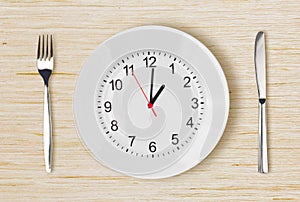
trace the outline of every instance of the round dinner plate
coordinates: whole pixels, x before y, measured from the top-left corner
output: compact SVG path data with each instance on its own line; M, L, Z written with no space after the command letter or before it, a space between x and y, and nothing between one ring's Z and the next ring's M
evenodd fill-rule
M223 134L227 121L229 110L229 93L226 79L221 67L214 55L200 42L189 34L172 28L161 26L143 26L124 31L110 38L98 46L84 64L77 80L74 97L74 113L79 135L88 149L99 162L112 169L124 174L140 178L150 179L170 177L188 170L202 161L215 147Z

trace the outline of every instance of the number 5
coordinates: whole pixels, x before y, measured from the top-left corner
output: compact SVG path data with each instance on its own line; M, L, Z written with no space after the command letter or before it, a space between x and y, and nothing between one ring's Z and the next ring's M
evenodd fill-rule
M179 135L177 134L172 134L172 143L173 145L177 145L179 142L179 140L177 136Z

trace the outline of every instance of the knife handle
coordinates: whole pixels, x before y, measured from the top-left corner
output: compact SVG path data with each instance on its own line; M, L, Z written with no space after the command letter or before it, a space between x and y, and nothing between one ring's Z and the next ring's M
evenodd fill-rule
M268 155L267 136L266 109L266 99L259 99L259 140L258 167L258 172L261 173L268 173Z

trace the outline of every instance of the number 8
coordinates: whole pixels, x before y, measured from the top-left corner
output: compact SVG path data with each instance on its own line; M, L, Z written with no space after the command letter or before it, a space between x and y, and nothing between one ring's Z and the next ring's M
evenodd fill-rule
M112 120L111 123L111 130L113 131L117 131L118 129L117 121L116 120Z

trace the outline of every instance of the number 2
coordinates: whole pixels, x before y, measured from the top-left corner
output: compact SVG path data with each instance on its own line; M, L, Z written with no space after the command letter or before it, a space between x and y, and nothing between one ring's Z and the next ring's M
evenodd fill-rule
M184 88L187 88L192 86L189 84L191 80L190 77L186 76L184 77L184 81L186 81L185 85L184 83Z

